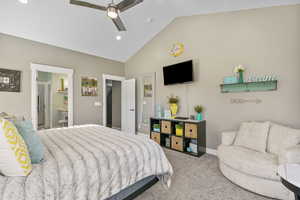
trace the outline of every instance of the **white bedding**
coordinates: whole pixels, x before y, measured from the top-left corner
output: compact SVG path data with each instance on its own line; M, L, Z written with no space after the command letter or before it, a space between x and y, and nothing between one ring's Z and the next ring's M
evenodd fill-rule
M162 176L161 181L168 186L170 185L170 179L173 172L172 167L166 157L161 147L154 142L147 138L142 136L131 136L119 131L104 127L95 125L88 125L84 126L77 126L72 128L56 129L41 131L39 133L45 146L45 155L43 164L33 165L33 170L29 176L25 177L8 177L0 176L0 200L73 200L103 200L119 192L134 183L142 179L152 175Z

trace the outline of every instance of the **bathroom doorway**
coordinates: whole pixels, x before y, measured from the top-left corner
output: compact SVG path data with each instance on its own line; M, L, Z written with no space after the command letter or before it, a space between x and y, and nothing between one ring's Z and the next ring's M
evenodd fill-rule
M34 127L36 130L73 126L73 69L68 69L62 68L36 64L31 64L32 72L32 119Z

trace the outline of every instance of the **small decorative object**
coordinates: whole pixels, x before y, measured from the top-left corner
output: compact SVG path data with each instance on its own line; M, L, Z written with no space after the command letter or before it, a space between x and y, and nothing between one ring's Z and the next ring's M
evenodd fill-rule
M151 80L153 79L146 79L146 76L143 81L144 89L144 97L147 98L151 98L153 95L153 88Z
M64 83L64 79L62 78L60 79L61 83L61 86L60 91L64 91L65 89Z
M67 105L68 105L68 96L66 94L64 97L64 104Z
M159 104L157 105L156 106L156 117L161 118L162 116L162 109L160 104Z
M193 120L195 120L195 116L194 115L190 115L190 119Z
M190 152L195 153L197 153L197 144L195 144L191 142L190 144L189 142L189 146Z
M0 91L9 92L20 92L21 75L21 71L12 70L6 69L0 69Z
M172 48L170 52L171 55L175 57L177 57L183 54L184 50L184 46L183 44L178 42L179 43L175 43Z
M169 148L171 147L171 144L170 146L171 142L169 137L166 137L165 140L165 146Z
M176 135L178 136L182 136L183 134L183 125L181 124L176 124L175 127L176 131Z
M238 83L238 80L236 76L227 76L229 77L224 77L224 81L223 79L224 84L231 84Z
M177 96L175 98L172 94L169 98L168 96L168 101L170 105L171 115L172 115L172 119L175 119L176 115L178 111L178 104L179 100Z
M202 111L203 113L203 106L199 105L198 105L194 107L194 109L197 114L197 118L195 119L199 120L203 120Z
M164 114L164 118L168 118L167 119L171 118L171 111L169 109L165 109Z
M98 96L98 82L97 78L87 77L82 77L81 82L81 90L82 96Z
M241 65L240 65L236 67L235 66L234 71L237 75L238 73L238 79L239 77L238 81L239 83L243 83L244 81L243 72L244 74L245 68Z
M250 103L254 103L258 104L262 103L262 100L260 99L246 99L236 98L232 98L230 101L231 104L237 104Z
M153 131L158 132L160 132L160 124L154 124L153 127Z

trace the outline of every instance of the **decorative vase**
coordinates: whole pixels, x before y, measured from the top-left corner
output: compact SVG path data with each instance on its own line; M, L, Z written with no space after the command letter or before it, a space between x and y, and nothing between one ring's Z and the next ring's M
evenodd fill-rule
M61 86L60 90L63 91L64 91L65 87L64 89L64 79L62 77L61 82Z
M195 119L202 121L200 120L204 120L203 119L202 113L198 113L197 116L197 118Z
M174 103L173 103L169 105L171 106L170 107L172 118L173 120L175 118L178 111L178 105Z
M243 72L238 72L239 76L239 83L243 83L244 81Z

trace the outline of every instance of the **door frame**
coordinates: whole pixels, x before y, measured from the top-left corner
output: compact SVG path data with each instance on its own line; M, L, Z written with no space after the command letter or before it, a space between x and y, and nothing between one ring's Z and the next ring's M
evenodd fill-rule
M38 71L53 73L66 74L68 78L68 126L72 126L73 124L73 77L74 71L73 69L65 68L54 66L39 64L31 63L31 116L34 129L37 130L38 126L37 127L38 120L37 122L38 117L37 108L37 98L36 98L38 93L37 88L37 79Z
M45 121L48 121L49 119L49 127L52 128L52 98L48 95L51 94L51 89L49 91L49 86L51 87L51 81L44 82L40 81L37 81L37 85L42 85L44 86L46 93L45 91L44 97L48 103L49 105L49 111L45 110ZM46 119L49 118L48 120Z
M102 125L106 127L107 123L107 116L106 118L107 111L106 113L107 109L106 94L106 80L110 80L119 81L122 83L125 79L126 81L125 77L112 75L107 74L103 74L102 77L102 87L103 91L102 95L103 99L102 114Z

